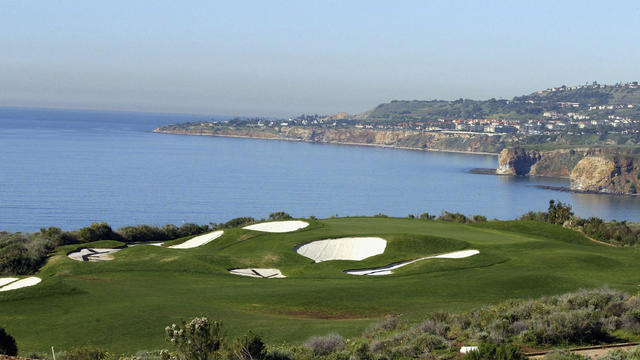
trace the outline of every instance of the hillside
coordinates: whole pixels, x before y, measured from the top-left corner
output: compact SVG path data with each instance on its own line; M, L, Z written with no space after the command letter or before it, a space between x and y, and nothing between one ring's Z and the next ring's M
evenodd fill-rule
M573 231L549 224L521 221L479 223L470 225L412 219L382 218L334 218L322 220L308 220L309 227L290 233L273 234L241 229L225 229L224 235L203 246L185 250L145 245L134 246L112 254L113 261L79 262L66 256L70 251L89 244L60 247L37 275L44 280L36 286L0 293L0 323L19 340L20 353L45 352L53 345L60 350L89 344L116 352L164 348L163 330L166 325L204 314L223 321L231 336L241 334L250 329L263 335L269 343L302 342L310 336L336 332L346 336L354 336L385 315L394 314L410 321L418 321L433 312L467 310L513 298L530 298L607 285L634 293L640 280L637 248L617 248L598 244ZM377 236L387 240L385 252L360 261L338 260L317 263L296 253L296 246L318 240L344 236ZM478 254L467 258L426 260L403 267L386 276L359 276L346 274L343 270L376 267L419 257L471 249L478 250ZM285 275L284 279L247 278L230 274L229 269L241 267L277 268Z
M388 103L380 104L370 111L354 116L355 120L380 122L389 121L432 121L440 119L448 120L465 119L500 119L519 120L544 119L545 112L554 113L561 115L575 114L585 116L608 118L608 116L618 116L640 118L640 87L635 83L614 85L599 85L595 84L570 87L565 86L543 90L522 96L517 96L510 100L502 99L477 100L461 99L451 101L437 100L395 100Z

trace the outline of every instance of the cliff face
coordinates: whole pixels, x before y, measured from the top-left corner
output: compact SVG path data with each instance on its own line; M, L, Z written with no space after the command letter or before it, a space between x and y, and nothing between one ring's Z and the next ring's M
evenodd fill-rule
M165 127L154 130L157 132L192 135L229 136L271 139L279 139L296 140L321 143L334 143L372 145L408 148L420 150L430 150L496 153L513 143L514 137L510 135L497 135L454 133L425 132L410 130L395 130L361 129L352 128L344 129L300 127L260 128L205 127L197 126L193 128L175 127Z
M498 160L499 165L496 171L497 174L510 175L528 175L531 171L531 167L539 161L541 157L537 151L530 151L519 148L508 148L501 151Z
M527 150L520 148L507 148L502 151L499 156L499 164L496 170L496 174L541 176L554 177L569 177L572 169L589 151L588 149L543 151Z
M587 156L580 161L574 168L570 176L571 188L577 190L609 193L630 194L637 194L638 189L640 189L640 166L637 160L629 157L617 156L611 158L600 156Z
M578 191L629 194L636 194L640 186L640 163L637 159L601 149L580 149L543 151L527 150L519 148L506 148L499 155L499 165L496 170L496 174L541 176L554 177L566 177L570 179L570 189Z

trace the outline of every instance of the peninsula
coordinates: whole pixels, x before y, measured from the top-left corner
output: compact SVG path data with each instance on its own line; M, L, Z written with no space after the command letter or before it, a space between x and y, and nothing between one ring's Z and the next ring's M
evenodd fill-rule
M500 155L496 174L566 177L571 179L571 190L623 194L637 194L640 166L634 154L640 154L640 86L637 81L612 85L591 84L555 87L510 99L468 100L391 101L360 114L310 115L305 114L285 119L251 118L237 118L227 121L189 122L158 127L154 132L175 134L238 137L389 147L417 150L479 153Z

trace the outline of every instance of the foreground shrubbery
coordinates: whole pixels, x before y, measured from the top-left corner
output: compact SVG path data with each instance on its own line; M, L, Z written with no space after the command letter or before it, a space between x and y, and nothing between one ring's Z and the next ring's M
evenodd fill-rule
M437 359L449 359L458 354L460 344L479 344L479 351L470 353L464 358L472 360L488 359L517 360L526 358L517 344L539 347L585 345L612 341L612 332L621 330L631 333L640 334L640 297L628 295L622 292L605 288L597 290L583 290L558 296L546 297L534 300L514 300L464 313L435 313L420 323L405 323L392 316L374 324L358 338L346 340L337 334L311 337L302 346L286 345L264 348L259 359L338 359L369 360L422 358ZM554 353L555 359L574 359L573 355ZM225 356L235 359L240 359L235 352L227 350Z
M204 233L213 230L240 227L258 222L253 217L238 217L221 224L200 225L193 223L186 223L180 226L169 224L161 227L148 225L126 226L114 231L106 222L95 223L75 231L64 231L54 226L36 233L16 233L0 232L0 275L12 274L19 275L26 275L35 273L46 261L48 255L57 247L62 245L86 243L101 240L114 240L128 243L135 242L168 241ZM282 211L270 213L268 220L283 220L292 219L291 215Z
M39 232L27 234L23 233L16 233L0 232L0 275L10 274L25 275L35 273L46 261L48 254L58 246L91 242L101 240L113 240L129 242L166 241L203 233L209 231L209 226L186 223L179 227L172 225L167 225L163 227L157 227L145 225L123 227L114 232L108 224L104 223L95 223L75 231L63 231L57 227L43 228Z
M529 212L518 219L525 220L540 221L565 226L581 232L593 238L601 241L624 246L634 245L640 242L640 228L633 228L625 221L620 222L613 220L608 222L596 217L591 217L587 219L583 219L575 216L570 205L558 201L550 200L548 212Z
M605 288L597 290L583 290L562 295L530 300L513 300L463 313L433 313L421 322L404 322L395 317L389 317L370 326L360 337L346 339L336 333L311 337L301 345L285 344L274 346L265 344L260 336L250 331L244 336L233 338L226 335L221 323L202 317L166 327L165 334L171 349L151 352L142 351L133 356L120 357L121 360L310 360L381 360L404 359L446 359L463 358L467 360L525 360L522 346L538 348L563 347L620 341L612 336L613 331L617 334L640 335L640 296L630 296L622 292ZM94 348L86 348L60 353L58 360L115 360L116 356ZM616 351L600 359L606 360L640 360L640 350L628 352ZM563 351L553 351L544 358L554 360L579 360L583 357ZM478 349L463 356L459 353L460 345L478 345Z
M14 338L6 332L4 328L0 328L0 354L5 355L13 356L17 355L18 350L16 342Z

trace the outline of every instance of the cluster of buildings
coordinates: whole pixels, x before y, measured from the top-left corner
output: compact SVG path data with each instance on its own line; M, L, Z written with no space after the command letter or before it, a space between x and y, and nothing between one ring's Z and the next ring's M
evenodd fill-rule
M569 87L564 85L559 87L550 88L538 91L539 94L542 94L550 92L555 92L568 91L582 89L594 89L617 88L625 88L636 89L640 88L639 82L635 81L634 82L620 83L613 85L608 85L598 84L596 81L591 84L587 84L579 86L571 86Z

